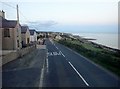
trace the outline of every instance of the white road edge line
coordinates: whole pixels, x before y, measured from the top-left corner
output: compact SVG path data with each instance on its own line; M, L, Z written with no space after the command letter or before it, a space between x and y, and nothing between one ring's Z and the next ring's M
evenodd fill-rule
M44 73L44 69L43 67L41 71L40 82L39 87L42 87L43 83L43 79Z
M39 87L43 87L43 85L44 73L45 67L44 66L45 62L44 61L43 67L41 71L40 80Z
M75 71L83 81L88 87L89 85L86 81L76 69L70 62L68 62Z
M45 71L45 60L44 59L43 68L41 69L41 75L40 75L40 83L39 83L39 87L43 87L43 80L44 80L44 71ZM48 59L48 54L47 54L46 59ZM48 50L47 50L47 53L48 53ZM46 60L47 61L47 60Z

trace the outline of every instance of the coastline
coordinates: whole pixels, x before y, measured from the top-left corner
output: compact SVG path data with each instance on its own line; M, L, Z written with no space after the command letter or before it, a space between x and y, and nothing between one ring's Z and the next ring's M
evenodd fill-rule
M94 42L96 44L104 46L108 48L119 50L120 50L118 46L118 34L116 33L72 33L73 34L71 35L78 36L83 39L85 39L89 41Z
M87 39L82 37L78 35L77 36L79 37L77 37L79 40L86 41L94 45L95 46L100 47L98 48L106 49L110 51L117 52L115 51L120 52L120 49L114 48L101 44L94 42L90 41L92 40L96 40L98 39L87 38ZM74 35L73 34L73 36L74 36Z

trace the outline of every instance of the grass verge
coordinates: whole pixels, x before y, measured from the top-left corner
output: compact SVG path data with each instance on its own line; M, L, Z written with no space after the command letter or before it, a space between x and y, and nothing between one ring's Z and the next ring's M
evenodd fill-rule
M69 39L65 40L67 39L63 39L61 40L57 40L57 42L66 46L74 50L82 55L98 64L109 70L114 73L120 77L120 56L118 51L112 51L108 49L104 49L89 42L86 42L78 40L73 40Z

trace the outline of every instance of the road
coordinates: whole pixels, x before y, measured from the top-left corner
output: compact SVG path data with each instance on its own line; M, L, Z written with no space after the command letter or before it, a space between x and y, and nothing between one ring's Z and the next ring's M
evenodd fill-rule
M47 47L48 52L48 56L46 60L46 67L47 65L46 73L44 75L44 79L43 86L46 87L118 87L119 84L120 86L120 81L118 77L106 70L94 63L90 61L84 57L75 52L64 46L60 44L56 43L55 43L51 40L50 39L46 39L45 43Z

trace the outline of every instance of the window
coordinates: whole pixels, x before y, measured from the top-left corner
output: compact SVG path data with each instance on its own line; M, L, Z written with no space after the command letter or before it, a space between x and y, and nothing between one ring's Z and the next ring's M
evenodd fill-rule
M10 33L9 29L4 29L4 37L10 37Z
M17 45L19 48L19 40L17 40Z

